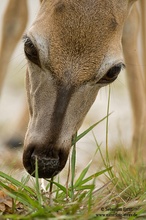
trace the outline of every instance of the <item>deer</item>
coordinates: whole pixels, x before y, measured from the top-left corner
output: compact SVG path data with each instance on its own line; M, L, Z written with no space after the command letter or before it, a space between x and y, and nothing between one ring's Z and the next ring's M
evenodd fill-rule
M27 60L26 81L26 88L29 111L29 121L27 130L24 141L23 158L23 164L28 173L34 176L36 158L38 162L38 173L40 178L51 178L58 174L64 167L67 161L73 140L87 113L94 102L98 93L99 89L110 84L116 80L122 69L126 67L128 73L127 76L133 104L134 126L133 144L134 157L137 161L139 138L143 130L143 121L145 118L145 97L143 81L141 77L141 71L137 49L137 33L139 22L138 6L135 4L136 0L103 0L42 0L39 12L32 25L23 37L24 45L24 52ZM23 10L23 15L19 20L19 30L14 31L20 36L25 28L27 17L27 12L26 1L12 0L9 3L13 5L19 2L19 11ZM138 1L141 6L141 11L146 8L144 0ZM133 60L137 65L133 66L128 64ZM135 95L135 83L139 90ZM10 17L8 11L5 15L6 18ZM133 77L137 77L135 81L131 83ZM1 84L3 81L3 76L1 76ZM9 10L12 11L10 6Z

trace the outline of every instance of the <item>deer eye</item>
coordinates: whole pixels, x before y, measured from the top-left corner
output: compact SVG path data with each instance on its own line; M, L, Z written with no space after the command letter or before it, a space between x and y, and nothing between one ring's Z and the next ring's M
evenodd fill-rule
M32 62L40 67L41 66L40 63L38 52L36 48L32 42L29 37L25 36L27 37L24 37L24 51L27 58Z
M99 85L99 83L102 84L106 84L111 83L116 79L123 68L125 68L125 65L122 63L118 63L120 64L117 64L110 68L107 72L98 82Z

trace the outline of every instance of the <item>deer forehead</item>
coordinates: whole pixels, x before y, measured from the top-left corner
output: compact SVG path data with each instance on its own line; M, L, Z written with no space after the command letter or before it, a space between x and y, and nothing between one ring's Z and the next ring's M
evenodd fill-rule
M42 52L42 56L40 56L40 60L44 60L45 66L48 66L57 77L62 79L68 76L70 80L76 80L80 82L88 80L96 73L109 50L115 49L115 45L117 45L117 52L119 46L122 28L127 11L128 5L127 1L121 1L122 3L118 5L118 0L113 1L105 0L106 1L100 0L63 0L49 1L45 0L43 4L37 19L36 19L30 32L36 40L36 44L39 49L40 46ZM47 53L43 53L43 44ZM114 41L114 48L113 46Z

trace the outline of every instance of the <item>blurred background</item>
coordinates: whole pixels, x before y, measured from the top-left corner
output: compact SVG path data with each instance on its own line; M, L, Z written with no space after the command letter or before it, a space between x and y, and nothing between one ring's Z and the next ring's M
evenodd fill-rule
M22 114L25 103L26 98L25 85L25 80L26 62L23 51L23 44L22 39L18 45L12 56L11 60L8 64L8 72L2 89L2 93L0 99L0 166L4 166L6 164L10 162L11 155L16 156L11 152L9 153L3 143L8 138L13 135L17 126L19 120ZM112 148L118 145L129 148L132 136L132 117L131 108L128 90L126 80L126 74L123 70L120 75L116 81L111 86L110 109L111 114L109 118L109 127L108 131L109 141L109 147ZM100 91L96 100L85 119L83 124L81 128L78 133L82 132L94 123L100 120L107 115L107 108L109 91L108 87L103 87ZM77 149L78 167L83 166L92 158L97 147L93 137L92 131L91 133L87 135L77 144ZM98 142L104 151L105 146L106 134L106 121L102 121L94 130L94 133ZM39 0L28 0L29 8L29 20L27 28L29 28L35 17L39 9ZM3 16L8 0L3 0L5 1L0 1L0 28L1 30ZM20 162L21 160L21 150L18 150L20 154ZM96 167L98 164L96 161ZM8 160L6 159L8 155Z

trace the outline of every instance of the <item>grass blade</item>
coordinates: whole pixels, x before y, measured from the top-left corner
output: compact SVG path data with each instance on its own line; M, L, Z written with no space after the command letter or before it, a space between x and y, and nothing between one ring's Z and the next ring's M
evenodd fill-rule
M75 173L76 159L76 140L73 146L71 158L71 196L73 202L74 196L74 185ZM75 140L77 136L78 135L76 135Z
M72 146L76 143L88 133L95 127L103 121L108 117L110 117L108 116L112 114L111 113L109 114L103 118L102 119L91 126L86 130L76 137L76 139L73 139L72 144Z
M94 188L94 184L89 184L91 185L83 185L76 187L77 192L79 190L90 190L88 189L92 190L91 189L93 190Z
M17 187L22 188L24 189L32 195L35 195L34 191L32 189L21 182L6 174L0 171L0 177L1 177L6 180L9 181L9 182Z
M35 183L36 182L35 186L37 198L40 205L42 204L42 199L40 186L39 181L38 166L38 160L36 156L35 163L35 181L36 179Z
M87 173L92 162L92 159L81 173L79 177L76 181L74 185L74 188L76 188L80 186L80 185L83 180L83 179Z
M54 180L52 183L57 186L60 190L66 194L67 192L66 187L65 187L59 183L58 182L54 182ZM69 193L69 197L71 197L70 192L67 193ZM50 181L49 179L48 181Z
M36 201L24 192L15 191L15 190L1 182L0 181L0 186L6 190L5 193L9 195L12 198L20 202L26 206L28 206L28 207L33 209L35 208L39 208L38 203L37 201Z
M112 167L105 169L99 172L95 173L83 180L80 184L82 185L88 182L94 178L99 176L105 173L106 172L110 171Z

